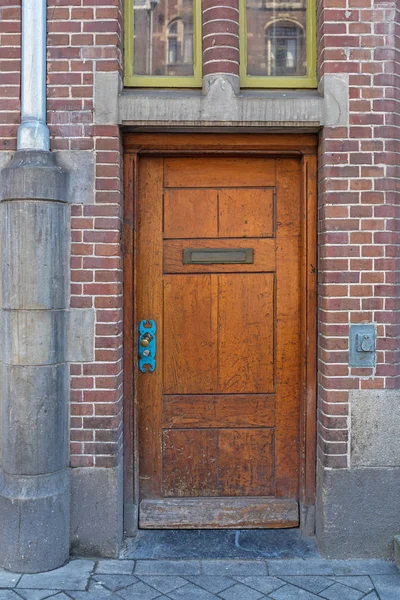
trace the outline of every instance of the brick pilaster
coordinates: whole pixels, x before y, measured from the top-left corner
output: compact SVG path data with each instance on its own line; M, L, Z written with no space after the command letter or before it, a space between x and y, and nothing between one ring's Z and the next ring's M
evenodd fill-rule
M238 79L239 75L239 21L238 0L203 0L202 11L203 9L203 77L207 77L219 74L223 74L232 76Z

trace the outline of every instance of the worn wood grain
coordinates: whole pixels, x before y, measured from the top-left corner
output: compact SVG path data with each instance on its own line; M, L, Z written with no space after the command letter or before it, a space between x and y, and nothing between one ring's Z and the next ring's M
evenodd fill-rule
M300 408L303 364L301 346L303 342L300 312L304 314L300 233L302 180L299 159L250 157L186 158L176 156L163 159L141 158L142 168L138 202L149 206L139 210L138 225L143 231L138 238L138 281L148 280L138 287L138 308L157 320L158 331L157 373L139 376L141 493L140 518L142 527L226 527L295 526L298 522L300 446ZM255 265L182 265L182 250L187 247L217 247L217 243L226 248L254 246ZM229 517L222 519L219 510L225 496L237 496ZM275 516L271 502L289 509ZM288 150L301 153L294 142ZM204 192L211 194L200 208ZM313 146L307 137L304 142L309 151ZM147 138L148 149L156 138ZM276 183L276 196L269 187ZM144 298L153 294L157 297L149 301ZM218 163L222 174L218 179Z
M264 186L273 186L275 182L275 160L263 158L227 158L223 157L207 158L165 158L164 184L166 188L172 187L176 188L183 187L207 187Z
M164 393L170 394L207 393L217 392L217 333L211 317L212 310L211 275L176 275L164 277L164 299L163 303L164 317L164 337L162 341L164 354Z
M316 412L317 384L316 377L317 337L316 333L317 317L317 245L316 233L317 229L317 191L316 187L317 179L317 160L315 154L303 157L302 168L302 195L303 199L302 232L302 255L303 259L302 270L302 344L304 349L303 358L304 363L303 376L303 387L301 429L302 454L301 501L303 506L308 507L315 505L316 487L316 425L317 421Z
M141 501L139 526L143 528L158 529L179 528L186 529L201 528L205 529L224 528L230 529L267 527L271 528L296 527L299 522L299 514L298 505L295 500L286 500L263 497L255 498L202 498L201 503L195 498L146 499Z
M218 234L218 192L214 189L166 189L164 193L164 238L199 238L216 237Z
M249 395L197 395L189 396L185 395L163 396L163 412L162 425L164 429L185 428L218 428L255 427L273 427L275 423L275 399L273 395L253 394Z
M231 393L270 393L274 391L274 339L273 335L274 321L274 278L272 274L266 273L254 273L219 275L219 360L218 387L220 392Z
M218 225L218 232L220 237L272 237L274 228L273 209L273 198L274 190L266 188L245 188L227 188L219 190L218 195L219 218Z
M301 294L300 281L300 161L295 159L277 159L277 217L276 252L277 269L276 274L277 287L276 298L276 495L283 498L298 497L299 479L300 448L299 444L300 428L299 418L300 412L301 372L300 323L300 298Z
M124 194L127 201L124 210L124 253L123 257L124 273L124 327L123 331L124 341L124 400L124 454L125 458L124 463L124 501L131 504L135 503L134 475L134 410L133 401L135 394L134 363L133 365L135 337L134 300L134 262L135 258L134 249L134 191L136 183L136 157L125 153L124 160Z
M167 430L163 432L163 487L165 496L197 496L197 497L218 495L217 483L218 479L218 431L200 429L198 430Z
M143 158L140 163L137 216L137 241L138 245L137 260L137 321L152 319L156 321L159 335L162 331L163 325L162 253L162 186L163 162L161 158L151 159ZM139 447L146 450L141 453L139 466L141 494L154 494L161 495L161 483L162 455L159 433L155 437L154 432L161 432L161 402L154 399L161 399L162 391L163 356L162 347L158 342L157 351L157 370L151 374L138 372L138 393L140 401L139 416Z
M253 152L259 152L265 154L298 154L315 153L317 146L317 137L313 134L296 133L296 135L279 133L269 134L242 134L236 135L229 133L215 133L211 134L192 133L175 133L137 133L125 135L125 147L127 151L157 153L165 156L169 152L178 152L181 156L185 154L192 155L196 153L215 153L226 154L230 152L235 152L243 155Z
M259 428L251 429L232 429L219 431L218 440L218 471L220 475L218 483L218 491L221 496L251 496L274 495L275 488L274 473L274 430Z

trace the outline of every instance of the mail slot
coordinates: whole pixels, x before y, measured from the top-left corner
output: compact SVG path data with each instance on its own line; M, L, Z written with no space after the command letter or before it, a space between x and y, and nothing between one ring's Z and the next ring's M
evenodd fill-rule
M254 248L203 248L201 249L183 249L183 264L254 264Z

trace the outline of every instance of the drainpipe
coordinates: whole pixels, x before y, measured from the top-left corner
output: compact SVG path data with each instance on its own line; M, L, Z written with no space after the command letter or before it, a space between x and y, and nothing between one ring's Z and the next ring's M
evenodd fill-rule
M22 34L21 57L21 124L18 129L17 140L17 147L21 150L34 150L49 151L49 132L46 121L46 0L22 0Z
M66 196L68 182L67 173L56 164L54 156L49 150L49 133L46 123L46 0L22 0L21 124L18 131L18 148L11 161L1 172L0 200L0 247L1 265L0 294L2 346L0 350L0 390L1 394L0 417L0 566L12 571L30 573L50 570L60 566L68 559L70 507L68 456L68 420L67 311L69 303L69 263L68 259L69 213Z

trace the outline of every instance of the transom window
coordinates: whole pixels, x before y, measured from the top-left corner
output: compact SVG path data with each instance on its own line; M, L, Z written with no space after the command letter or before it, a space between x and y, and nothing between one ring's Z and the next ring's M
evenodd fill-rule
M144 86L185 87L194 87L201 86L201 27L200 0L128 0L126 12L126 40L125 45L126 63L125 67L126 75L126 85Z
M316 83L315 64L315 0L240 0L240 74L242 87L272 87L276 88L289 87L298 88L315 87Z
M242 87L299 88L316 87L315 60L315 0L239 0L240 41L240 79ZM201 87L201 0L126 0L125 55L125 85L143 87Z

